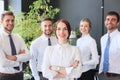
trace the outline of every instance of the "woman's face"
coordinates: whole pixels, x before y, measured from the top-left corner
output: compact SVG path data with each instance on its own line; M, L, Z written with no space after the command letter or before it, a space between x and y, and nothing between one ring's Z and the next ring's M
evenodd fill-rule
M68 35L68 30L66 24L62 22L59 22L57 25L56 31L56 35L58 39L58 40L64 42L62 41L67 41L68 36L69 34Z
M80 24L80 28L79 26L80 31L83 35L88 34L89 34L90 30L90 28L89 23L85 21L81 21Z

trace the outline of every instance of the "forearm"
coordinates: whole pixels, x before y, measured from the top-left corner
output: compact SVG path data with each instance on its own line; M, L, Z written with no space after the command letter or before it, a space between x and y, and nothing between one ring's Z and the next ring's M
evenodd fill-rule
M17 57L15 56L10 55L6 55L6 58L9 60L16 61L17 59Z
M1 58L0 59L1 66L6 67L12 67L20 65L18 64L20 63L12 60L10 60L5 57L6 58L3 57Z
M59 73L53 78L64 78L67 77L63 74Z
M72 63L74 64L70 67L64 67L54 66L50 66L50 69L54 71L56 71L60 73L65 75L70 73L73 68L77 68L79 63L80 62L76 60Z
M62 74L66 76L71 73L71 72L73 68L74 67L62 67L54 66L50 66L50 70L52 70Z
M26 54L22 54L16 55L17 59L16 61L23 62L25 62L31 59L32 58L31 54L27 53Z

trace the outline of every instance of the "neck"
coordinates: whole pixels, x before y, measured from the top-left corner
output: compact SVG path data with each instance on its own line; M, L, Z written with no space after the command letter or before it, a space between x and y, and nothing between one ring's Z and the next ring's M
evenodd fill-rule
M82 36L85 36L89 34L89 33L85 34L82 34Z
M50 38L52 36L50 35L52 34L48 35L45 34L46 37Z
M108 29L108 33L111 33L117 29L117 28L109 30Z
M11 31L4 30L6 33L11 34Z
M67 44L67 40L61 41L63 40L58 40L58 43L61 45L65 44L66 42Z

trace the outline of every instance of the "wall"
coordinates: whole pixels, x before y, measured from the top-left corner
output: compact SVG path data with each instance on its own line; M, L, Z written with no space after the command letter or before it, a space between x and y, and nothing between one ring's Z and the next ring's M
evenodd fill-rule
M68 20L71 24L73 30L76 30L74 29L79 28L79 23L81 19L86 17L90 19L93 25L92 24L92 29L91 33L94 38L96 39L97 43L99 44L100 41L99 41L102 34L101 31L102 33L102 8L101 10L102 1L100 0L59 0L59 5L57 6L61 9L60 11L59 18L64 18ZM98 49L99 48L101 47L98 45ZM55 4L55 1L54 2ZM57 1L56 2L57 4Z
M57 19L61 18L65 18L66 19L71 23L72 27L73 31L74 30L79 27L79 23L81 19L85 17L89 18L92 22L93 26L92 24L92 29L91 34L93 38L95 38L98 45L98 49L100 54L100 39L102 35L106 33L106 28L104 26L104 16L108 11L112 10L116 11L120 13L120 4L119 6L120 0L58 0L60 1L56 0L52 0L55 6L60 8L60 13L58 18L57 16ZM105 8L100 8L103 6ZM104 2L104 6L103 4Z
M120 16L120 3L119 5L120 1L120 0L104 0L104 5L105 3L104 10L104 11L105 16L108 11L115 11L119 13ZM106 27L104 30L104 33L106 33ZM119 26L119 31L120 29L120 24Z
M15 13L20 13L22 10L21 0L8 0L8 5L12 7Z
M0 0L0 15L4 12L4 1ZM1 17L2 16L0 16L0 17Z
M15 13L26 12L30 11L29 10L29 5L30 5L36 0L4 0L5 4L5 10L8 10L8 8L10 5L13 9Z
M74 30L79 27L79 23L82 18L86 17L90 19L93 25L92 24L92 28L91 35L96 39L98 46L99 54L100 52L100 37L104 34L106 33L106 28L104 26L104 16L107 12L112 10L116 11L120 13L120 4L119 6L120 0L56 0L51 0L53 6L56 7L60 8L60 12L57 16L55 20L56 20L60 18L64 18L68 20L71 24L73 30ZM33 0L5 0L7 5L9 3L9 5L13 6L16 12L22 12L20 11L28 12L29 10L29 5L32 4ZM101 1L104 1L104 6L104 8L102 8L101 9L102 5L103 2ZM5 7L7 10L7 6Z
M36 0L22 0L22 11L24 12L28 12L29 10L29 6Z

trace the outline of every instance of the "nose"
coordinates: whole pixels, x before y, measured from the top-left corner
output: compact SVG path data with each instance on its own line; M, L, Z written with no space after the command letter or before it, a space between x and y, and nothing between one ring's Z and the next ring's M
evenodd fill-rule
M9 23L9 24L13 24L14 22L10 20Z
M51 27L52 26L47 26L46 28L48 31Z
M111 19L107 22L110 23L114 20Z
M59 32L63 33L64 31L64 29L60 29L62 30Z

